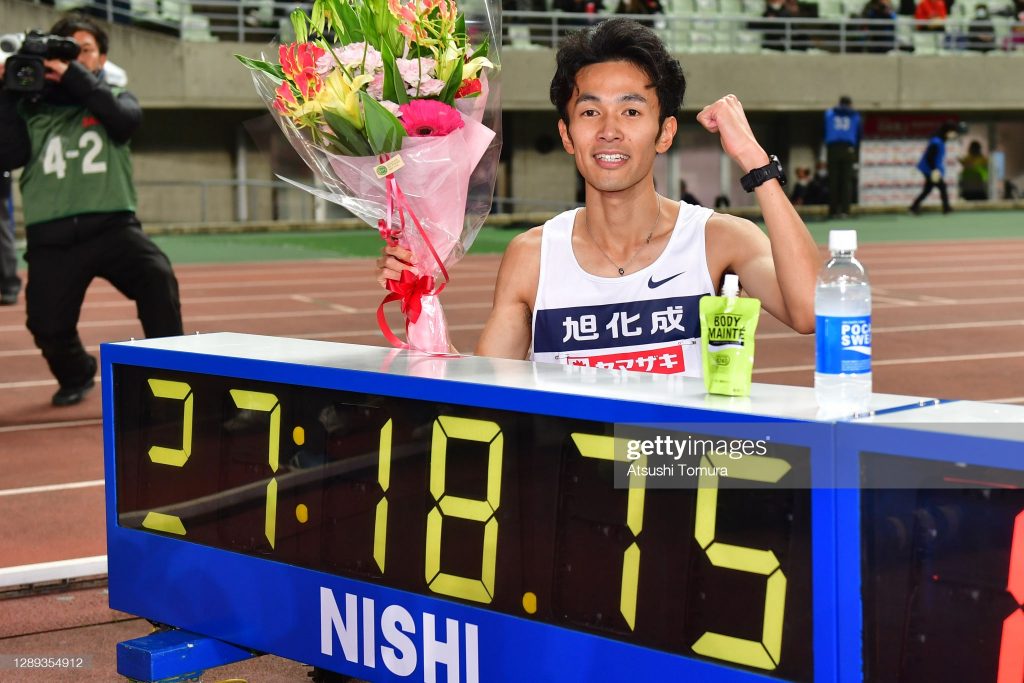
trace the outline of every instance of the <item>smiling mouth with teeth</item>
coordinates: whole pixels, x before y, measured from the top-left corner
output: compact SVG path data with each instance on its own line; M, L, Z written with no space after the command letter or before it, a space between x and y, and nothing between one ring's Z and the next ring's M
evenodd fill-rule
M609 155L603 154L595 155L597 159L608 161L620 161L628 159L628 155L614 154Z

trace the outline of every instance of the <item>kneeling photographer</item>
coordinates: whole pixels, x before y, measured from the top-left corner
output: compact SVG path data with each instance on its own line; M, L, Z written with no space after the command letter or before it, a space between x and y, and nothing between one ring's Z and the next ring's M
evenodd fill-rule
M18 52L0 67L0 171L24 167L20 183L27 238L28 285L26 289L27 325L60 387L51 401L55 407L78 404L93 387L97 361L85 351L76 329L86 290L94 277L102 277L135 302L146 337L181 335L182 331L178 285L168 258L143 232L135 214L136 198L128 141L141 123L142 111L136 98L125 89L108 85L102 77L108 48L107 34L92 19L72 14L51 27L52 36L28 35ZM72 38L76 46L70 46L60 38Z

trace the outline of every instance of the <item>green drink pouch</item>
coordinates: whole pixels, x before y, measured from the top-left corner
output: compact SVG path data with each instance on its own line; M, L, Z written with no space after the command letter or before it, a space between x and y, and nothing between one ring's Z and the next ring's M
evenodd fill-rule
M705 386L708 393L730 396L749 396L751 386L756 328L760 311L760 300L753 298L739 298L738 276L726 275L721 296L706 296L701 299L699 307L700 316L703 374Z

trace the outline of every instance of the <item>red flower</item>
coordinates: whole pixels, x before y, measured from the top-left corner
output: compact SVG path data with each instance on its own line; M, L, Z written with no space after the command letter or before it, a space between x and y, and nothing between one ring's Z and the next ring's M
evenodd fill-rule
M316 70L316 61L325 54L325 50L312 43L294 43L289 45L280 45L279 50L279 57L282 68L285 74L298 88L302 96L306 100L313 98L318 93L322 86L322 81Z
M419 99L411 101L399 107L401 114L400 120L409 135L413 137L440 136L445 136L463 127L464 123L458 111L445 103L434 100Z
M482 92L482 84L479 78L474 78L472 79L468 79L462 82L455 95L455 99L459 99Z
M293 105L294 106L298 104L288 82L282 82L276 91L277 95L273 103L274 108L282 114L289 114Z

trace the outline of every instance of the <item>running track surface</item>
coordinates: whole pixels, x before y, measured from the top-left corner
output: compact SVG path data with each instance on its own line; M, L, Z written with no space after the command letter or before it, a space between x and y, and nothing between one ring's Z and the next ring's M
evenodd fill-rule
M1024 404L1024 272L1024 240L866 245L857 252L869 270L873 287L874 387L877 392ZM48 404L56 386L24 326L24 298L17 305L0 308L0 463L0 566L13 566L105 554L100 387L80 405L56 410ZM215 265L177 266L186 333L230 331L372 345L386 345L376 326L375 313L383 292L374 284L373 261L365 259ZM471 351L488 314L499 256L470 256L452 270L452 285L442 297L456 347ZM815 338L796 335L765 313L757 331L755 382L812 386ZM100 342L142 336L133 306L106 282L96 281L89 290L79 328L84 344L95 355ZM44 611L21 600L0 602L0 652L14 652L18 635L34 632L23 614ZM78 593L84 613L91 598L102 611L103 596ZM146 632L122 626L127 633L108 637L123 639ZM115 640L100 646L112 659ZM109 612L111 623L128 617Z

